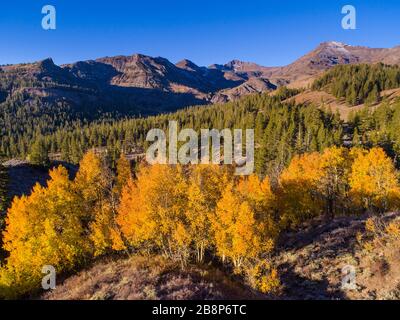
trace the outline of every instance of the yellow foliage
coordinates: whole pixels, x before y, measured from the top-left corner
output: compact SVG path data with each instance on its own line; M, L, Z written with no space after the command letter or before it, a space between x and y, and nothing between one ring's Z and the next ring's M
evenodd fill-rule
M322 200L319 196L317 191L319 187L319 181L323 175L323 171L321 163L321 155L317 153L311 153L294 157L288 167L282 173L279 179L279 209L281 213L281 222L284 227L294 227L303 222L311 218L321 215L324 208Z
M368 218L365 223L365 227L366 231L373 233L377 232L376 231L376 226L374 220L372 218Z
M272 267L270 263L264 260L259 262L252 267L248 269L247 273L251 286L256 289L265 294L272 293L277 293L281 289L281 285L277 269Z
M4 233L4 249L10 253L2 272L1 281L7 281L12 278L13 286L10 290L15 294L22 294L38 286L42 277L41 269L45 265L52 265L59 271L71 269L89 250L88 242L82 236L83 230L81 225L77 207L78 200L72 188L66 169L61 166L50 171L50 178L47 189L37 184L29 197L25 196L15 198L8 212L6 223L6 229Z
M375 248L375 246L374 241L366 241L363 245L363 249L368 252L370 252L374 250Z
M82 221L91 241L92 252L94 256L102 255L108 252L112 249L117 250L123 250L124 248L120 233L115 222L116 204L113 200L113 191L111 185L112 176L103 163L101 158L92 151L88 151L80 161L79 170L74 181L74 189L79 198L79 210ZM119 162L120 171L124 171L121 175L129 174L120 167L125 167L125 159L121 158ZM122 184L123 177L120 177Z
M272 202L274 198L271 191L268 179L261 183L256 177L250 177L238 183L237 190L232 182L228 184L217 206L214 217L211 222L214 236L217 253L224 261L227 258L231 260L236 268L241 267L246 260L258 258L262 254L268 253L273 249L274 241L273 241L277 234L277 229L271 215ZM254 193L248 193L249 189L253 189Z
M93 252L94 256L102 255L102 254L106 253L112 249L118 251L125 249L119 230L116 225L114 219L114 214L111 207L108 203L104 203L101 207L96 208L97 210L94 214L94 221L91 222L89 227L90 231L89 239L92 241L93 248Z
M385 230L389 237L394 238L396 239L400 237L400 223L398 222L391 222L386 226Z
M275 194L268 178L261 180L255 175L239 178L233 175L233 167L214 165L183 166L157 165L141 167L135 180L131 177L129 162L122 156L117 165L118 175L116 179L94 152L90 151L81 160L79 170L74 181L69 181L67 170L61 167L51 170L47 188L35 185L30 196L16 197L8 213L4 235L4 249L10 253L0 272L0 293L9 297L29 291L37 287L42 277L41 269L45 265L53 265L58 272L69 270L86 258L124 249L128 246L138 250L157 251L172 259L180 261L183 267L193 256L199 264L204 260L205 252L209 252L234 265L236 272L249 274L253 287L265 293L273 292L281 287L277 271L265 260L272 251L281 227L294 227L306 220L324 214L330 217L350 210L349 198L361 209L377 209L381 211L398 208L400 204L400 190L397 173L392 162L380 147L367 151L359 148L350 150L334 147L320 153L312 153L294 157L288 167L281 172ZM367 219L365 227L366 242L360 232L356 239L368 250L373 250L380 239L398 238L400 234L400 223L392 222L387 225L375 219Z
M360 207L369 210L375 208L384 211L395 209L398 204L398 196L400 193L399 189L398 176L392 161L381 148L373 148L367 152L358 151L356 155L353 163L349 182L350 184L350 195L354 202Z
M123 153L122 153L120 157L117 162L116 166L117 172L116 183L114 188L114 192L118 194L119 196L123 188L128 182L128 181L132 179L132 176L130 163Z
M136 182L129 182L122 192L121 202L118 211L117 222L120 227L123 234L131 245L137 247L142 246L159 247L166 256L174 256L174 244L173 239L176 227L179 222L186 226L185 210L187 203L187 183L181 166L153 165L154 166L142 167Z

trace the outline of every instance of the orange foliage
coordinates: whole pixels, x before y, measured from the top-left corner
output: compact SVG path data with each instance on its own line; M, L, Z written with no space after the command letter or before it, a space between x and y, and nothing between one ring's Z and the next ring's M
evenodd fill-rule
M350 187L350 195L354 203L360 207L369 210L377 209L381 212L394 209L399 208L400 190L398 178L398 174L391 159L385 153L382 148L373 148L369 151L357 151L352 167L349 181Z
M72 189L72 183L68 178L68 174L65 168L59 167L50 171L50 179L46 189L37 184L29 197L25 196L15 198L8 212L6 223L6 229L4 233L4 249L9 252L6 265L1 273L0 282L12 282L11 292L20 294L26 292L38 286L42 277L41 269L45 265L53 265L57 271L71 269L90 250L86 239L82 237L83 229L81 225L78 207L79 201Z

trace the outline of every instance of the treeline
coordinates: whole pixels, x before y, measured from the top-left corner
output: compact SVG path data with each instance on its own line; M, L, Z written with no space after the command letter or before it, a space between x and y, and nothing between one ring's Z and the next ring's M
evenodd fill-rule
M41 153L58 154L62 160L74 163L78 163L86 151L94 147L106 147L110 161L114 164L121 152L130 153L134 149L144 150L148 145L145 140L148 130L157 128L167 131L169 120L175 120L180 124L178 130L184 128L191 128L197 131L203 128L214 128L220 130L226 128L255 129L256 157L256 172L263 175L280 171L290 160L294 154L315 151L320 151L329 146L342 144L342 123L338 114L320 110L314 106L298 105L291 102L282 104L282 101L293 94L292 90L281 88L275 96L271 97L266 94L248 96L237 101L224 104L188 108L174 113L144 118L116 121L104 121L100 123L88 125L76 124L71 128L61 129L50 135L22 136L19 141L10 141L4 136L1 147L9 157L20 157L27 158L33 154L35 159L42 159L46 157L37 157L39 149Z
M277 185L272 186L269 178L259 179L257 175L242 177L235 176L231 166L204 165L186 166L152 165L142 164L135 177L132 176L129 162L123 156L118 160L116 177L94 152L87 153L80 162L80 167L75 179L69 180L67 171L62 167L51 170L47 187L35 186L31 195L15 198L8 212L3 240L8 256L0 272L0 294L6 297L13 297L38 290L43 275L41 271L44 264L54 266L59 274L70 271L88 263L93 257L123 250L136 253L159 254L178 262L184 267L191 262L211 262L217 260L223 263L227 269L242 277L250 285L262 292L274 292L279 286L279 277L269 258L274 249L274 245L282 230L295 229L302 223L316 217L330 218L340 215L366 212L377 213L400 208L400 194L399 175L390 159L381 148L364 149L358 148L351 149L332 147L321 153L314 152L294 157L279 177Z
M400 87L400 69L398 65L391 66L380 63L373 65L364 64L356 65L339 65L326 72L323 76L316 80L312 85L312 90L317 90L326 89L336 97L345 99L352 106L364 103L371 105L380 101L381 97L380 93L384 90L396 88Z
M383 148L394 160L397 167L400 167L400 100L391 105L384 103L375 110L367 108L349 115L349 125L354 129L353 138L353 145L369 148L376 146Z

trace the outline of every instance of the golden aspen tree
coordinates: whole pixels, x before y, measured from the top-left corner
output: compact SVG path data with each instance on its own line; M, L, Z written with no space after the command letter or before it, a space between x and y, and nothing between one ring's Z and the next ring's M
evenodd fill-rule
M172 239L175 243L175 247L173 250L179 260L181 264L182 270L186 266L190 256L190 248L192 240L192 235L187 225L182 222L178 222L175 226L175 230L174 230L172 235Z
M192 167L190 172L190 176L188 184L187 196L188 200L187 207L185 212L191 233L197 262L203 262L205 251L210 245L212 241L212 230L210 226L210 221L215 211L216 206L221 197L222 192L227 183L232 177L232 173L228 168L217 165L200 165Z
M106 253L112 249L119 250L123 249L122 241L115 219L116 210L112 190L112 182L113 178L109 170L103 163L101 158L92 151L88 151L84 156L80 162L78 172L74 181L74 188L79 198L79 211L87 234L92 246L92 251L95 256Z
M287 168L282 173L279 179L278 206L280 213L281 223L283 227L293 227L309 219L322 214L324 209L323 202L319 193L319 183L324 173L321 164L321 155L318 153L311 153L294 157Z
M117 162L116 167L117 174L116 177L116 181L115 185L114 190L118 195L121 193L123 187L127 184L130 179L132 179L132 175L130 162L122 152L121 155Z
M202 189L201 183L193 178L188 188L188 201L187 208L185 212L190 227L190 231L192 234L196 256L196 261L199 263L203 261L206 248L210 245L210 232L211 232L209 216L211 214L208 201L207 202Z
M94 220L90 223L89 230L90 231L89 238L93 246L93 252L94 256L98 256L106 253L112 250L119 251L125 249L122 239L120 231L116 223L114 210L110 202L104 201L101 205L94 207Z
M227 258L231 260L235 268L239 268L250 259L257 259L264 253L271 251L273 247L273 240L274 236L267 227L269 223L264 216L256 213L257 207L251 204L251 200L246 200L245 197L241 197L239 192L235 191L235 184L229 183L224 192L222 197L217 206L214 219L212 221L212 226L214 233L217 254L221 257L223 261ZM245 188L242 184L242 190Z
M42 268L45 264L54 266L58 272L71 269L81 259L87 254L88 248L82 236L83 231L77 208L78 199L74 193L66 169L61 166L50 171L50 178L47 189L36 184L30 196L24 196L15 198L8 212L6 223L6 229L4 233L4 249L9 252L6 265L2 271L1 281L10 281L14 284L10 291L15 294L22 294L39 286L42 275Z
M187 205L187 183L181 166L153 165L140 168L136 182L130 182L123 190L117 220L123 234L131 246L138 247L156 248L160 249L165 256L173 258L178 255L178 259L182 258L181 253L186 251L188 246L190 246L191 240L185 241L185 243L181 242L183 231L188 228L188 224L186 220L185 210ZM179 223L181 224L179 232L176 232Z
M92 214L92 207L96 205L97 202L105 198L105 195L110 182L106 174L105 168L100 157L93 151L88 151L79 163L79 169L74 181L75 188L81 197L87 210L82 213L88 215L88 220Z
M237 185L236 189L242 201L246 201L250 204L251 208L255 215L257 223L264 232L266 238L265 241L269 241L269 239L273 239L279 234L279 229L274 218L276 207L276 197L272 191L270 181L268 177L267 177L261 182L257 175L251 175L241 179Z
M343 212L347 207L347 203L348 180L352 161L348 149L344 148L333 147L325 149L321 156L321 162L320 162L322 174L318 184L318 188L325 204L325 216L332 219L339 209Z
M144 200L137 185L137 181L129 180L127 184L122 189L120 203L118 208L118 212L116 217L116 221L123 235L127 240L130 246L139 247L144 247L146 242L150 240L152 236L148 233L146 229L153 229L152 223L149 219L150 216L144 206Z
M226 257L229 257L229 252L232 252L232 238L230 229L233 225L235 221L235 215L240 205L239 199L234 195L233 187L234 187L232 183L229 183L226 188L220 201L218 202L215 214L215 216L211 222L212 226L217 254L221 257L223 262L225 261Z
M391 159L386 154L382 148L373 148L368 151L357 151L352 167L349 181L350 185L350 195L354 202L360 207L367 210L372 210L376 209L380 211L384 211L394 209L398 206L398 201L400 193L398 174Z

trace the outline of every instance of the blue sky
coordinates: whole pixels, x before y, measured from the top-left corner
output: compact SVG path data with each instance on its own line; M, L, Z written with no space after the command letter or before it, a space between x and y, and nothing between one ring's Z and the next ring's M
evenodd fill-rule
M58 64L121 54L126 55L141 53L153 56L162 56L174 62L187 58L200 65L208 65L214 63L224 63L233 59L256 62L267 66L284 65L289 63L316 47L320 42L334 40L356 45L364 45L374 47L392 47L400 44L400 0L359 0L338 1L334 0L277 1L263 0L232 1L218 0L157 0L131 1L49 0L14 0L2 2L0 10L0 64L11 63L29 62L51 57ZM41 27L41 7L47 4L55 5L57 12L57 30L44 31ZM342 30L341 25L341 8L348 3L357 8L357 30Z

